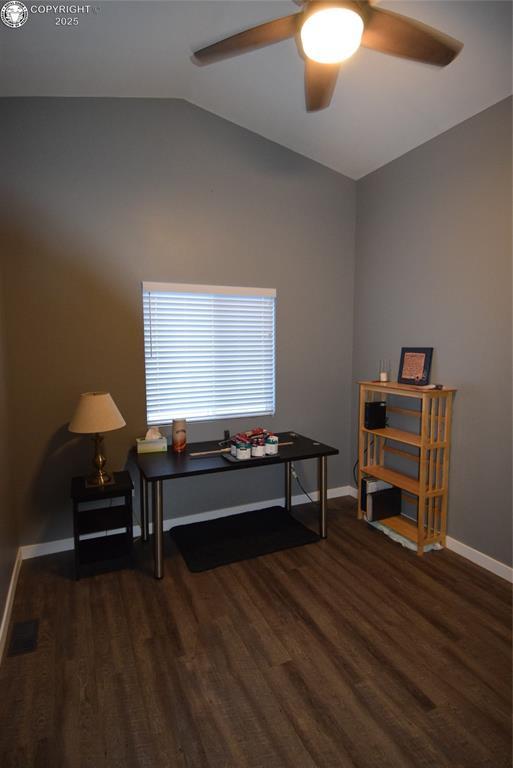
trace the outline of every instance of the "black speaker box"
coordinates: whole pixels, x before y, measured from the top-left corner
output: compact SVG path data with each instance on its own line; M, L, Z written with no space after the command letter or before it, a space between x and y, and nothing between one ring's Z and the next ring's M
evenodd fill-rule
M399 515L401 514L401 490L396 486L391 488L375 492L371 494L372 502L371 508L367 510L367 519L369 522Z
M364 420L364 425L366 429L380 429L386 427L386 401L373 401L365 403Z

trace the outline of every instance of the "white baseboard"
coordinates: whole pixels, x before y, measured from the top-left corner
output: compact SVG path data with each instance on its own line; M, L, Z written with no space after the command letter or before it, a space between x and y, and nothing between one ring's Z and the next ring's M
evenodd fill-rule
M473 548L454 538L446 536L446 548L454 552L503 579L513 583L513 568ZM358 496L357 488L352 487L348 487L348 491L346 495L351 495L356 499Z
M278 498L248 504L207 511L164 520L164 530L168 530L177 525L183 525L256 510L265 506L283 505L283 498ZM446 542L446 547L483 568L508 581L513 583L513 568L453 538L448 536ZM21 551L21 560L70 550L74 549L74 539L68 538L24 546L19 549L18 557ZM334 498L346 496L357 498L357 489L349 485L328 489L328 498ZM302 504L309 501L303 493L292 497L293 504ZM139 525L134 525L134 536L141 536L141 530ZM318 501L319 493L315 491L310 494L313 500ZM150 522L150 533L153 528Z
M168 530L177 525L183 525L256 510L265 507L283 504L283 498L265 500L246 505L240 505L227 508L206 511L194 514L182 516L164 520L164 530ZM70 550L74 549L74 538L63 539L21 546L22 559L27 559ZM342 486L328 489L328 498L334 498L344 496L353 496L354 489L349 486ZM301 494L292 497L292 504L302 504L309 501L306 495ZM141 536L141 530L139 525L134 525L134 536ZM316 490L310 494L314 501L318 500L319 494ZM152 531L152 526L150 522L150 531ZM112 530L113 534L119 531Z
M11 575L11 578L6 598L2 619L0 626L0 664L2 660L7 641L10 618L14 602L14 597L22 560L22 555L21 548L18 548Z
M447 536L446 541L446 545L447 549L451 550L481 567L510 582L513 583L513 568L473 548L454 538Z

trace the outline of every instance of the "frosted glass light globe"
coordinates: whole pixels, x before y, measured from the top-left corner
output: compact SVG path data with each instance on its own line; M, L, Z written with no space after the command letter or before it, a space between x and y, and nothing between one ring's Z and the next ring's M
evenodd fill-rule
M357 50L360 45L364 27L363 21L359 14L349 9L341 8L331 8L318 11L307 18L301 29L300 34L304 52L311 59L320 63L338 63L348 58Z

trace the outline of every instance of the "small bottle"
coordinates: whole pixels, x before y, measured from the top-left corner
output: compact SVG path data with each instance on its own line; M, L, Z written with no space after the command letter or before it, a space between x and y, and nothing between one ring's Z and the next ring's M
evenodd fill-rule
M172 423L172 443L173 451L177 453L183 452L185 449L187 444L186 421L185 419L174 419Z
M251 446L249 442L241 442L237 444L236 455L237 460L246 460L251 458Z
M269 433L265 441L265 455L278 455L278 437Z
M251 443L251 457L261 457L265 455L265 445L263 437L253 437Z

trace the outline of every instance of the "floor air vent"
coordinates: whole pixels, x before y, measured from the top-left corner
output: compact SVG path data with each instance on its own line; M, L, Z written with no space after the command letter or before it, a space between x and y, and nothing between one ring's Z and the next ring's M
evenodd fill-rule
M12 628L9 646L7 656L13 656L31 652L37 649L38 635L39 619L14 623Z

